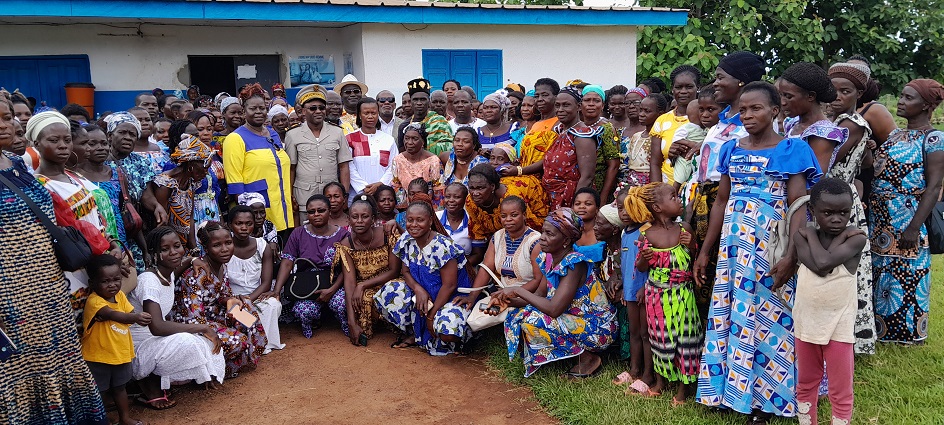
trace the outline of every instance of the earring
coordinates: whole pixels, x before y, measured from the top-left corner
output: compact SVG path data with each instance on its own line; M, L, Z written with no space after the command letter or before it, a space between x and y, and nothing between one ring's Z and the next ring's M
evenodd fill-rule
M743 82L739 82L738 85L739 87L743 87L745 84Z

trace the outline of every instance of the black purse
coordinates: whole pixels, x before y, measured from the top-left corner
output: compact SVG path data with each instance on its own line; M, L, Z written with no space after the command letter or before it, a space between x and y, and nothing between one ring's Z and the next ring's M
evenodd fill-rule
M84 268L92 256L90 245L78 229L71 227L62 227L55 225L43 211L17 186L1 174L0 181L26 203L32 212L46 228L52 238L52 242L59 266L62 270L72 272Z
M316 268L312 262L304 258L299 258L295 260L295 269L290 276L285 289L285 294L287 298L294 300L307 300L316 298L315 293L317 291L331 287L331 270L315 270Z
M944 254L944 202L938 201L935 205L928 217L925 224L928 237L929 247L931 254Z

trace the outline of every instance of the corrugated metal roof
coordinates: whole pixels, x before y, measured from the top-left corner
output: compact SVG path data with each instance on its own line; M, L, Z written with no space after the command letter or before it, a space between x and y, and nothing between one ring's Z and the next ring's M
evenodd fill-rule
M645 11L668 12L687 12L689 9L653 7L600 6L549 5L538 5L471 3L434 2L424 1L385 0L185 0L192 2L244 3L315 4L370 6L389 6L455 8L507 9L512 10L593 10L608 11Z

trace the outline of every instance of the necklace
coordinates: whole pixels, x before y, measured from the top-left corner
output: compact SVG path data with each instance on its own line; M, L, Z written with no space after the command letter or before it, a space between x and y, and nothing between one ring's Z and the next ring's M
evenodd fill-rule
M366 244L359 240L357 236L355 235L352 239L352 246L355 250L360 251L369 249L372 238ZM358 248L357 245L359 243L361 244L362 248ZM372 233L373 229L371 229Z
M166 284L166 285L170 285L170 281L169 277L165 277L158 267L154 267L154 269L160 280Z

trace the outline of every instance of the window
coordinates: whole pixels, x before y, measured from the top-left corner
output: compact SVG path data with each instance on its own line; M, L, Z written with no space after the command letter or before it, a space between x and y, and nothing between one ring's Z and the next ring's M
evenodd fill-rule
M423 67L423 75L428 78L434 89L440 89L446 80L455 79L463 85L471 86L480 98L503 87L502 56L502 50L452 50L424 49L422 53Z

